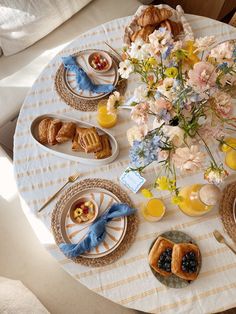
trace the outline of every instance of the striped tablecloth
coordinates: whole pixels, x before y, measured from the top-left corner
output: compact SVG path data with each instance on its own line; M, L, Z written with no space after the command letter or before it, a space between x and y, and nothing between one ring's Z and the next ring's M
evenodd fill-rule
M214 210L202 218L190 218L181 213L175 206L171 205L168 196L162 195L167 207L167 214L161 222L155 223L147 223L140 214L140 223L136 241L125 255L113 264L99 268L90 268L76 264L65 258L56 245L50 231L50 215L56 202L51 203L38 218L37 210L66 180L68 176L79 171L82 178L93 177L111 179L119 184L119 177L129 163L128 154L129 145L126 139L126 131L130 126L129 112L122 110L119 115L119 123L111 131L118 141L120 148L120 156L111 164L100 167L85 166L69 160L59 158L41 149L31 138L29 128L32 119L42 114L53 113L63 114L96 124L96 113L85 113L77 111L66 105L60 98L54 88L54 80L56 71L61 62L61 57L83 49L94 48L106 49L104 40L117 49L121 48L124 29L130 18L126 17L109 22L93 29L80 36L62 51L48 64L34 84L27 96L21 110L16 129L14 145L14 166L19 192L21 196L24 210L29 220L40 240L57 261L62 265L64 269L88 288L121 305L151 313L211 313L236 306L236 258L225 246L220 245L213 239L212 232L215 228L224 231L217 210ZM149 268L147 257L149 246L159 233L171 229L181 230L192 236L197 242L201 250L203 259L201 272L197 280L187 288L176 290L167 288L159 283L153 275ZM208 35L216 35L219 42L224 40L236 38L236 29L225 24L206 18L190 15L186 15L196 37ZM202 181L202 173L197 173L190 177L181 176L180 181L182 185ZM150 166L146 171L147 186L151 183L158 172L157 168ZM135 205L139 209L143 199L140 194L133 195L128 191ZM131 95L135 87L135 80L131 78L128 84L127 97ZM220 153L216 151L216 158L221 158Z

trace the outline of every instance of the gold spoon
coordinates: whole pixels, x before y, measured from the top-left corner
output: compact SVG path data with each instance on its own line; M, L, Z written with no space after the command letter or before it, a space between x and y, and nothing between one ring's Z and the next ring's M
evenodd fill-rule
M63 189L68 183L72 183L76 181L79 177L79 174L74 174L76 175L69 176L67 181L66 182L55 194L50 197L38 211L39 212L40 212L55 198Z
M222 243L226 245L235 255L236 253L236 251L227 243L225 239L219 231L215 230L213 233L214 236L217 241L222 244Z
M110 45L105 41L103 42L116 54L120 61L121 59L122 61L122 56Z

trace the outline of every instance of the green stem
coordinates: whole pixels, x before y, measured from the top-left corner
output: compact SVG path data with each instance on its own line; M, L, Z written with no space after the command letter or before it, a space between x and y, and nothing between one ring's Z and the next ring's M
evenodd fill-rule
M210 149L205 141L201 136L198 131L196 131L196 135L197 133L198 135L204 144L207 151L209 155L212 160L213 163L216 168L218 168L218 166L210 150Z

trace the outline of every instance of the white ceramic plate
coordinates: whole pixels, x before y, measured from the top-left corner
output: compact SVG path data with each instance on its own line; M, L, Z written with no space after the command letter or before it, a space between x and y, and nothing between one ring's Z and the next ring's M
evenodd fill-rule
M90 165L104 165L110 163L115 160L119 153L118 143L114 137L109 133L99 128L96 128L99 135L106 134L109 136L110 141L112 149L112 154L110 157L102 159L95 159L93 153L87 154L84 152L78 152L72 151L71 147L72 145L71 141L54 145L53 146L45 145L41 144L38 140L38 125L42 119L48 117L56 119L60 119L60 120L65 122L67 121L71 121L82 127L90 128L95 126L94 125L75 119L61 115L47 114L48 115L43 115L36 118L31 124L30 128L31 134L36 143L45 150L56 155L56 156L68 159Z
M101 73L97 73L92 69L88 63L88 59L89 55L95 52L99 52L99 50L88 49L90 50L85 50L81 51L76 54L76 61L83 69L87 74L94 84L113 84L115 87L119 78L118 71L117 63L113 61L111 68L107 72ZM75 95L79 98L87 100L94 100L102 98L111 93L110 92L106 93L94 93L90 91L80 89L78 84L75 79L76 75L73 71L66 69L64 73L64 78L67 88Z
M112 193L104 189L98 188L89 188L82 191L75 193L65 205L61 215L58 219L58 222L61 227L61 233L63 238L66 243L71 243L76 244L86 237L89 229L90 223L75 224L71 219L69 213L71 205L79 198L85 196L94 199L97 204L99 209L98 213L98 217L108 209L111 205L115 203L119 203L121 201ZM110 253L117 248L123 239L127 228L127 217L123 217L119 218L113 219L107 223L106 228L106 235L104 241L90 251L85 253L80 256L90 258L96 258L104 256Z

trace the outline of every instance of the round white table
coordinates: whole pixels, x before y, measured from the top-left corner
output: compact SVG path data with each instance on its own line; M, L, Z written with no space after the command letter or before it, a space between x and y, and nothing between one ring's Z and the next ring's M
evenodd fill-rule
M61 63L61 56L65 56L81 50L90 48L107 49L103 42L106 41L116 49L121 49L124 29L131 17L126 17L105 24L95 28L79 36L76 40L57 55L46 67L36 81L25 100L20 113L15 134L14 149L14 170L25 213L35 232L44 246L62 266L72 276L93 291L121 305L151 313L212 313L236 306L236 267L235 256L224 246L219 245L213 238L212 233L214 229L223 230L217 209L200 218L192 218L184 215L174 206L170 202L168 195L157 194L163 197L167 207L167 214L161 222L155 223L147 223L140 214L140 223L138 233L135 241L126 254L113 264L98 268L91 268L76 264L66 258L55 244L53 237L50 231L50 215L54 207L56 200L46 207L39 216L37 210L66 180L68 176L79 171L81 175L81 179L94 177L110 179L119 184L119 178L128 165L129 161L128 154L129 147L126 137L126 131L131 125L128 111L124 110L119 113L119 123L111 131L118 141L120 148L120 153L118 157L113 163L100 167L85 166L56 156L41 149L33 140L30 135L29 127L32 120L39 115L50 113L63 114L96 124L96 113L76 111L61 100L54 88L54 79L56 71ZM187 288L179 289L170 289L159 283L150 270L147 260L148 250L152 242L159 233L171 229L180 230L186 232L196 240L202 252L202 268L198 279ZM196 37L208 35L216 35L219 42L224 40L236 38L236 29L220 22L198 16L186 15L187 19L190 23ZM179 177L181 185L203 181L202 173L197 173L190 177ZM151 165L145 172L148 187L159 170ZM140 193L133 194L124 187L138 210L143 199ZM125 97L131 96L135 86L135 80L131 78L128 83L128 87ZM216 158L221 158L220 153L216 151Z

